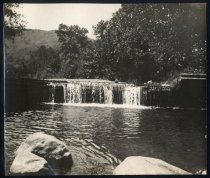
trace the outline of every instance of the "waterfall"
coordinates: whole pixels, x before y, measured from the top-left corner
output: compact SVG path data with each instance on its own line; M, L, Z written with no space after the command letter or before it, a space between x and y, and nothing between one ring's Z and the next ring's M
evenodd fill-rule
M55 88L55 84L51 83L49 84L50 88L50 91L51 95L49 101L50 99L51 103L55 103L54 102Z
M66 101L66 88L65 84L59 83L59 84L51 82L51 83L48 84L49 87L50 85L50 90L51 94L50 101L53 103L65 103Z
M120 104L138 106L141 104L142 87L136 86L129 84L109 82L84 81L76 80L69 80L65 81L56 81L52 82L52 80L48 85L50 86L51 98L51 103L66 103L73 104L90 103L107 104L105 105Z
M124 96L123 100L123 104L132 105L140 105L141 97L141 95L142 87L132 87L128 86L130 87L125 87L123 96Z
M68 83L66 89L66 103L70 103L72 104L77 103L81 103L82 99L81 94L81 86L80 84L76 84Z
M106 104L112 104L112 101L113 95L111 86L107 85L109 86L105 86L103 87L105 99L104 102Z

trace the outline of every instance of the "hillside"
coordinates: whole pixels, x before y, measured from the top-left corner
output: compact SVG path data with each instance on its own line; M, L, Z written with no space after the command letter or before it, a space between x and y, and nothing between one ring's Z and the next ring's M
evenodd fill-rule
M29 60L29 53L35 50L42 45L44 45L48 47L52 47L53 49L57 49L59 46L58 38L55 32L56 31L31 30L27 30L23 32L21 36L18 36L12 41L5 40L5 44L6 60L7 63L19 65L22 61L26 61Z
M40 79L45 78L52 78L64 76L64 72L62 68L65 67L70 70L73 70L69 68L71 67L67 67L63 58L60 53L59 50L60 43L58 41L58 37L55 30L47 31L31 29L26 29L28 30L23 31L20 36L16 36L13 40L9 40L5 39L5 48L6 76L9 78L21 78L23 77ZM78 64L77 63L77 68L81 67L81 59L75 60ZM87 43L92 45L94 41L93 39L87 38Z

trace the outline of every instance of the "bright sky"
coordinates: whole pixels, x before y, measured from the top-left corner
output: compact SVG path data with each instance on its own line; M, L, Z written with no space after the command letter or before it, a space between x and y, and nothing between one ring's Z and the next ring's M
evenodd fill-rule
M17 11L24 15L24 19L27 23L26 28L34 29L49 30L56 30L61 23L68 25L77 25L85 28L89 31L88 36L91 38L95 38L93 33L93 29L92 26L97 24L100 20L109 20L112 16L112 14L118 10L121 6L120 4L72 4L63 4L60 3L56 4L21 4L21 8Z

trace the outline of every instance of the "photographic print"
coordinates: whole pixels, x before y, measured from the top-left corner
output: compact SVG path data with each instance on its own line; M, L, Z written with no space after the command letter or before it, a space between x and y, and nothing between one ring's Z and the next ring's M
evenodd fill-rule
M72 3L4 3L4 47L5 101L4 133L5 175L19 176L36 175L168 175L207 174L207 166L206 79L206 40L207 36L206 27L206 3L130 3L126 4Z

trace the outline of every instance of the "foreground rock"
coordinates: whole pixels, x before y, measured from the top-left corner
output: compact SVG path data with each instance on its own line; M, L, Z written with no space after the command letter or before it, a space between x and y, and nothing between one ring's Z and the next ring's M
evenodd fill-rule
M67 147L64 143L53 136L47 135L41 132L40 132L33 134L26 138L26 139L20 146L15 153L15 158L10 168L10 173L13 175L45 175L58 174L63 171L67 169L71 169L73 163L71 154L70 153Z
M190 174L190 173L172 165L165 162L159 159L152 158L139 156L130 156L132 157L127 157L119 166L118 165L114 171L114 175L158 175L167 174L165 175L174 174Z
M17 157L17 155L25 152L26 151L30 152L43 158L48 162L50 166L54 168L65 167L71 167L73 163L71 155L67 147L64 143L53 136L45 134L41 132L39 132L34 134L33 134L26 138L26 140L22 143L18 149L15 154Z
M11 166L10 171L13 175L47 175L51 175L53 174L50 170L49 166L46 160L45 159L38 156L34 154L27 151L24 151L26 152L17 155L14 160Z
M43 133L36 133L29 136L20 146L15 153L15 159L12 164L10 168L10 174L15 175L47 175L51 174L58 175L112 175L114 170L116 166L120 164L120 160L111 154L104 148L97 145L91 140L81 140L77 138L67 139L65 140L69 147L54 137Z

